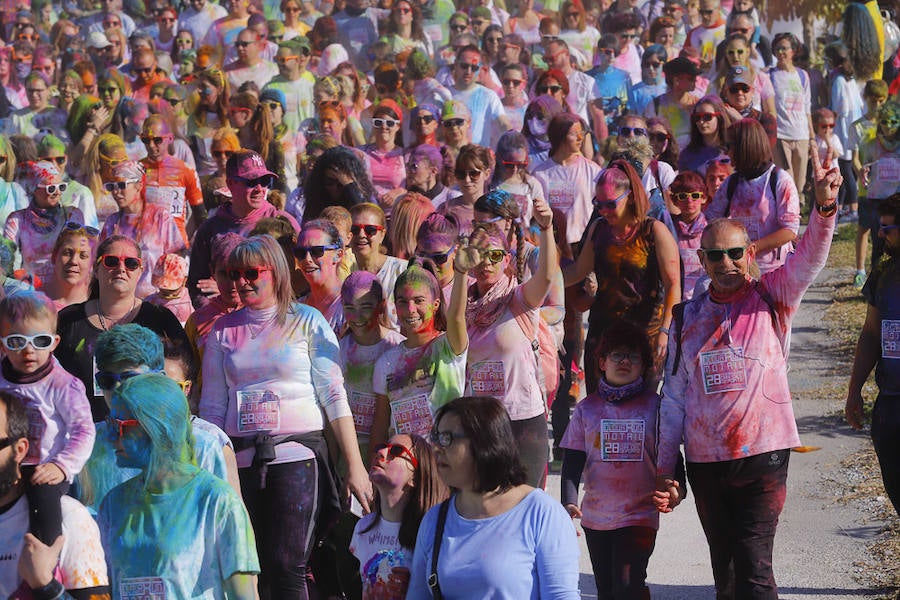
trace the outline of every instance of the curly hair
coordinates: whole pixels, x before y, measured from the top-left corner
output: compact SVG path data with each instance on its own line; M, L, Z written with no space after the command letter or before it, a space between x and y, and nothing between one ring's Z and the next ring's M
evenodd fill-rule
M871 79L881 66L882 60L882 52L880 47L875 23L871 15L863 4L858 2L848 2L843 15L843 22L842 39L849 52L850 61L857 80L864 81ZM773 40L772 47L777 42Z

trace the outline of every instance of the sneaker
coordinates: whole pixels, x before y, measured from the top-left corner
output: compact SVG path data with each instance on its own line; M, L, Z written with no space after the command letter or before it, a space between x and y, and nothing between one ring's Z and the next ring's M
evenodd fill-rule
M841 215L838 220L839 223L854 223L858 222L858 213L855 211L850 211Z
M853 286L857 289L862 289L866 281L866 275L865 271L857 271L854 279Z

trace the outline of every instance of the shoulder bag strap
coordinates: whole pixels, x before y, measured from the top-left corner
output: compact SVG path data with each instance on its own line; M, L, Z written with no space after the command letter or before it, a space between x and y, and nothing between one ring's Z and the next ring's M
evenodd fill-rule
M440 587L438 576L438 559L443 537L444 529L449 508L449 504L452 500L452 496L440 504L435 533L435 537L433 545L431 571L428 580L428 585L434 600L443 600L443 596Z

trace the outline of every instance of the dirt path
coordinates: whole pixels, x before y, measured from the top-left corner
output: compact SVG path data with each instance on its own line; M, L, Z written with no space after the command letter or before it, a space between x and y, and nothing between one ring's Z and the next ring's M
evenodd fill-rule
M874 520L854 507L841 505L833 499L839 495L834 482L844 480L839 471L841 461L867 444L867 434L853 431L838 417L844 401L833 390L829 398L818 397L817 390L840 387L845 390L848 373L847 366L834 367L849 358L836 357L821 318L831 301L833 271L824 271L809 290L793 323L789 376L794 397L795 413L803 444L822 449L806 453L792 453L788 485L788 496L776 539L774 566L782 600L884 598L877 590L865 589L854 580L855 563L866 558L866 544L880 532L883 523ZM690 496L673 514L663 516L655 551L648 569L650 587L654 600L709 600L715 599L707 545ZM586 549L583 543L581 589L583 598L596 598L596 593ZM553 475L548 490L559 497L559 477Z

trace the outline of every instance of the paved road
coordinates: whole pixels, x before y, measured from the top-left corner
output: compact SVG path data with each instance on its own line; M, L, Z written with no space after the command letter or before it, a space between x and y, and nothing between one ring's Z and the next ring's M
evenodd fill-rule
M795 412L803 443L808 446L819 446L822 450L806 453L791 453L787 501L776 538L774 566L782 600L793 600L878 598L878 592L861 587L852 578L853 562L865 558L865 546L880 529L880 523L867 521L854 509L833 502L829 476L836 471L841 460L868 443L865 434L855 432L832 416L843 407L843 399L803 399L795 401ZM688 499L669 515L663 515L656 548L648 569L651 592L655 600L711 600L715 598L707 546L690 494ZM789 375L793 391L812 390L831 380L846 383L847 371L833 368L836 359L823 329L821 316L831 301L831 289L827 283L834 273L824 272L807 294L793 325ZM582 539L581 576L582 598L597 598L587 552ZM547 490L559 497L559 476L552 474Z

